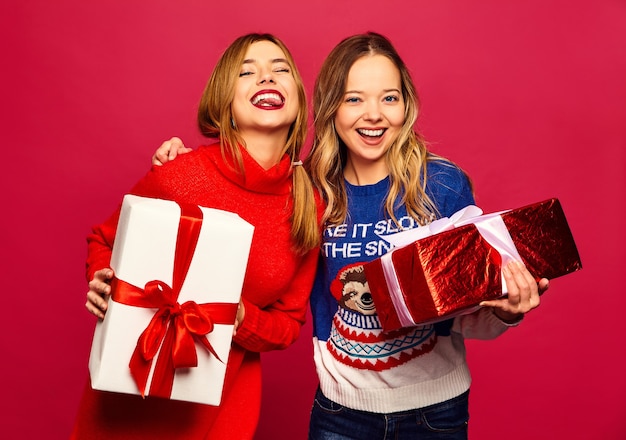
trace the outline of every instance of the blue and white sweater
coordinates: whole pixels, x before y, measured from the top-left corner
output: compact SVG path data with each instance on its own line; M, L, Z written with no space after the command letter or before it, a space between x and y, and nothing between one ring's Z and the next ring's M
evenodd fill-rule
M348 216L344 224L324 230L322 257L311 299L314 328L314 356L321 389L326 397L348 408L379 413L387 413L420 408L454 398L469 389L471 379L465 356L464 338L488 339L495 338L508 328L487 308L440 323L386 333L382 331L363 272L362 264L377 258L389 251L392 246L381 237L398 231L391 219L385 217L384 204L389 185L389 177L373 185L355 186L346 182L348 198ZM462 171L449 164L431 161L428 166L427 192L436 205L440 216L448 216L474 202L469 183ZM403 230L418 227L418 223L407 215L405 208L401 206L394 212Z

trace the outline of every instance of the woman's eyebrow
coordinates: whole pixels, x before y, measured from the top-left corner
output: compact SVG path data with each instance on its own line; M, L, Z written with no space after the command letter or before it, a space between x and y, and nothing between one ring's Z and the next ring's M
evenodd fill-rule
M274 64L275 63L288 63L287 59L283 58L274 58L276 59L271 59L270 62ZM244 59L243 62L243 64L250 64L255 63L258 61L255 59Z
M396 88L391 88L389 89L385 89L384 88L383 93L387 93L392 92L400 93L400 90ZM359 90L348 90L344 93L347 94L351 93L358 94L362 94L366 92Z

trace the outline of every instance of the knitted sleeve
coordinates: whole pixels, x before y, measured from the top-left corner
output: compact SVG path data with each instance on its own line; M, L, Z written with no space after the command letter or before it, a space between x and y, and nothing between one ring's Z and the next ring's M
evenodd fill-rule
M452 327L452 331L462 334L464 338L469 339L489 340L497 337L506 331L509 327L513 327L519 324L520 320L514 324L507 324L502 321L492 312L491 308L482 308L473 313L456 317Z
M276 301L263 309L244 299L245 315L243 322L237 330L234 341L246 349L255 352L261 352L279 349L284 349L296 341L299 335L301 327L305 321L308 302L316 269L319 249L314 249L303 257L298 272L294 277L289 289Z
M121 205L103 224L92 227L92 231L87 237L88 250L86 264L86 275L88 282L92 279L96 271L106 268L110 268L110 262L113 244L115 236Z

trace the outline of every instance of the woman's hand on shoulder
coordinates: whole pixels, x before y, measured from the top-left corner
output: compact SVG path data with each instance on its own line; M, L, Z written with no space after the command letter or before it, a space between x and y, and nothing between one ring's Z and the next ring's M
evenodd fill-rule
M152 165L160 166L168 162L173 160L180 154L185 154L193 150L184 146L183 142L180 138L176 137L172 137L170 140L163 142L159 148L156 151L152 158Z
M105 268L95 272L93 277L89 284L89 290L87 293L87 301L85 305L88 311L101 319L103 319L107 309L108 299L111 292L110 282L114 275L113 269Z
M480 305L486 307L493 307L494 314L501 320L506 323L513 323L518 321L527 313L540 305L540 295L548 289L549 285L549 281L544 278L537 283L526 267L521 262L513 261L504 266L502 270L506 283L508 292L505 298L488 301L483 301Z

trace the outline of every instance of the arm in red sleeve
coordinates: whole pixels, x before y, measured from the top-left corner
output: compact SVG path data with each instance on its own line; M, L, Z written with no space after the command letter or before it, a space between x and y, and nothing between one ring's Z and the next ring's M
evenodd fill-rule
M121 207L114 212L112 216L103 223L92 228L92 232L87 236L88 250L86 264L86 271L87 281L93 279L94 273L98 270L106 268L110 268L110 264L111 254Z
M304 256L298 271L295 275L288 291L275 302L268 307L260 308L249 301L243 300L245 308L245 318L237 330L234 341L245 349L256 352L261 352L279 349L284 349L296 341L299 335L301 327L305 321L309 298L317 265L319 249L315 248Z

